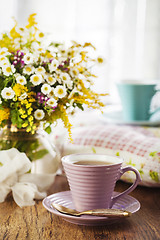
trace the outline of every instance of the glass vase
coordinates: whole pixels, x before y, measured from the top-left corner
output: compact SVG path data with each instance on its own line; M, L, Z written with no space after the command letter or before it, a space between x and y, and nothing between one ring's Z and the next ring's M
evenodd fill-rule
M10 126L6 128L1 130L0 135L0 150L6 150L11 148L15 148L21 152L24 152L30 160L32 162L32 166L30 172L32 173L49 174L56 173L59 168L60 162L60 155L58 150L47 134L42 130L37 130L35 134L32 134L27 132L23 129L18 129L12 126Z

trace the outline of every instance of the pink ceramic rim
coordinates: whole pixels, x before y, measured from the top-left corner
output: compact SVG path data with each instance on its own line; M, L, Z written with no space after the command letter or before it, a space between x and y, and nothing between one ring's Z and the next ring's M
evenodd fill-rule
M62 163L67 164L71 166L80 167L78 166L85 167L91 167L89 168L95 167L99 167L110 166L122 164L124 162L123 158L117 156L113 156L105 154L100 154L86 153L86 154L81 153L79 154L73 154L67 155L61 158L62 162ZM89 158L85 160L87 160L88 161L98 160L106 162L112 161L114 162L108 165L104 164L105 165L97 165L99 164L93 165L83 165L73 164L78 161L83 160L86 158L84 157ZM90 158L92 158L92 159L88 159Z

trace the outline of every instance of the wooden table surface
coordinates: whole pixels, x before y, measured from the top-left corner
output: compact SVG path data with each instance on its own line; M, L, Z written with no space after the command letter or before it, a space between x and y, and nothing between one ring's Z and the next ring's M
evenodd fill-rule
M16 205L11 196L7 198L5 202L0 204L0 240L13 240L17 239L21 240L25 239L42 240L73 240L111 240L109 239L118 240L124 239L125 240L160 240L160 188L150 188L138 186L130 195L136 198L141 204L141 209L130 217L126 219L111 225L101 226L81 226L72 224L67 222L60 217L54 215L46 210L42 205L42 201L36 201L35 206L21 208ZM50 190L49 194L61 191L69 190L65 176L57 176L54 184ZM123 191L129 184L119 181L116 186L116 191Z

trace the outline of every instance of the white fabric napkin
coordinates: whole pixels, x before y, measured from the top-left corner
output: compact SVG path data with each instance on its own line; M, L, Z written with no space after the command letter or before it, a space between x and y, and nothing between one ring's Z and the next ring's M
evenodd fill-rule
M43 199L46 195L46 190L50 187L54 180L56 174L56 170L52 173L39 173L41 174L33 173L26 173L32 168L32 164L28 158L25 153L20 153L17 149L13 148L12 149L0 151L0 202L4 201L9 193L12 192L14 200L20 207L34 205L35 202L34 199Z

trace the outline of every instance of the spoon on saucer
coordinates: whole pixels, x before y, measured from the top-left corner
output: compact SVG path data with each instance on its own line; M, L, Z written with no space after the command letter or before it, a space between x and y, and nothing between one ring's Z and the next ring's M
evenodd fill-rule
M57 210L62 213L71 215L75 216L88 215L100 216L107 217L128 217L132 215L132 213L128 211L124 210L116 209L97 209L91 210L80 212L76 211L76 210L65 207L61 205L57 204L53 202L50 204Z

